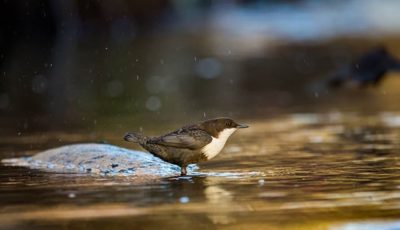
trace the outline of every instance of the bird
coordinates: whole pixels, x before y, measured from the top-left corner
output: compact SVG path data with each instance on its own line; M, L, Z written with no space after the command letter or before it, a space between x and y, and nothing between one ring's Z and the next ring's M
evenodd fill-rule
M180 166L181 170L181 176L187 175L187 165L210 160L219 154L228 139L236 130L250 127L247 125L239 124L229 118L222 117L203 121L191 125L187 125L174 131L161 136L149 137L137 132L129 132L124 135L124 140L130 142L136 143L153 155L167 162Z
M390 54L384 46L378 46L373 48L372 48L351 62L344 65L334 71L322 80L311 84L306 88L314 94L318 93L328 92L333 89L343 88L363 88L369 85L376 86L381 82L387 72L392 71L400 71L400 60Z
M370 85L378 85L381 81L386 73L390 71L400 71L400 60L391 55L388 51L384 46L379 46L371 49L356 59L351 63L342 67L332 74L328 79L327 83L329 87L334 88L338 88L342 86L350 85L354 85L360 87L364 87Z

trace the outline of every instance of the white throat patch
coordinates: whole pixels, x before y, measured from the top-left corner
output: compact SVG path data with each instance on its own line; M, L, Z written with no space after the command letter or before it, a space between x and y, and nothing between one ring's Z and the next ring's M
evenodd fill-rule
M218 138L216 138L212 137L212 141L208 144L202 148L202 151L207 158L207 160L209 160L213 158L221 151L225 144L227 140L237 129L235 128L228 128L230 129L225 129L221 132L219 134Z

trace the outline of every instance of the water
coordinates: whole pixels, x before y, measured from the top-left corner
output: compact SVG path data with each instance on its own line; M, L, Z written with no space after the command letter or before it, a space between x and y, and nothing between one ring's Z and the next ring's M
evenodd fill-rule
M399 170L398 155L400 147L400 80L398 72L389 72L379 86L362 89L344 89L322 93L311 90L313 85L377 45L384 45L393 56L400 57L398 2L394 1L279 1L207 1L200 3L168 0L148 3L93 1L84 4L50 1L26 4L9 1L3 3L4 26L0 27L3 37L0 47L0 159L30 156L45 150L75 143L104 143L136 150L141 148L122 140L123 133L130 131L141 131L150 135L161 134L198 120L222 116L232 117L240 123L250 124L251 128L235 133L219 156L190 171L190 176L178 177L179 169L164 165L152 165L148 175L104 173L73 171L58 173L23 167L13 167L0 164L0 229L308 229L399 229Z
M199 169L189 176L155 177L142 179L126 176L104 176L93 174L64 174L48 173L21 167L0 166L0 229L119 229L123 228L140 229L180 229L388 229L398 229L398 219L400 215L400 166L398 156L400 144L400 113L379 113L368 115L338 112L322 114L291 114L272 119L260 119L249 122L251 128L235 133L221 154L213 160L199 165ZM28 155L58 145L51 140L32 134L20 139L3 139L2 143L12 144L13 148L2 147L4 158ZM48 133L56 137L62 135L64 142L85 142L89 135L83 134ZM113 133L104 133L115 145L133 147L118 140Z

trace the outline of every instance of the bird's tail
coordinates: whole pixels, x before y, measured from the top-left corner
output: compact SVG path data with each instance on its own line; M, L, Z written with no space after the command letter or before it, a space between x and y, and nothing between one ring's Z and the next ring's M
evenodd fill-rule
M126 133L124 136L124 140L129 142L140 143L138 144L143 144L147 141L147 137L139 133Z

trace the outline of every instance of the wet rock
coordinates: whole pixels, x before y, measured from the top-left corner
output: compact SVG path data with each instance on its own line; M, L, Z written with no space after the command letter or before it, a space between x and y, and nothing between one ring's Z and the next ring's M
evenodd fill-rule
M7 159L2 160L2 164L13 166L20 166L52 172L63 173L86 173L117 176L158 176L162 177L180 175L180 167L166 162L148 153L139 151L135 151L106 144L98 144L90 143L88 144L81 144L69 145L56 148L41 152L31 157L27 157ZM191 171L197 166L191 165L188 169Z

